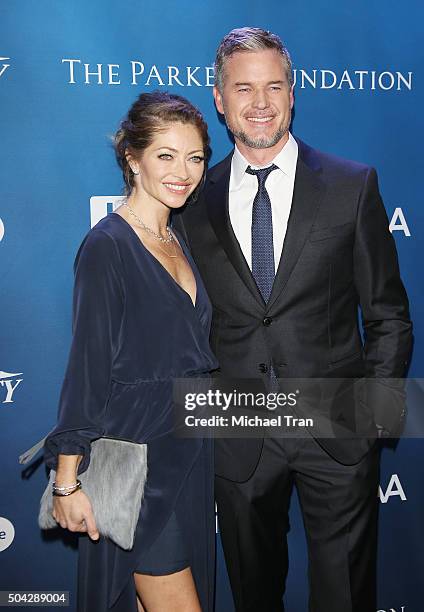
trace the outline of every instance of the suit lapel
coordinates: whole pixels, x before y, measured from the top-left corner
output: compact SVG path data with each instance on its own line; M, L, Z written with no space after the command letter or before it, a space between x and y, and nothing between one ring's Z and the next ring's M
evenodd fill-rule
M282 252L268 306L269 309L275 302L287 283L301 253L316 216L321 199L325 190L325 186L318 176L319 165L312 150L298 140L299 151L291 210Z
M209 219L218 239L226 253L231 263L244 283L258 302L263 308L264 302L256 284L233 230L230 219L228 206L230 173L232 153L220 165L220 171L211 177L209 186L205 191L205 196Z
M267 309L271 308L285 287L300 256L316 216L321 199L325 191L325 186L319 177L320 165L313 150L298 139L299 151L291 210L282 252L273 287ZM236 238L230 220L228 206L230 173L232 153L221 162L210 178L209 186L205 190L205 196L209 219L216 234L231 263L244 283L262 308L265 304Z

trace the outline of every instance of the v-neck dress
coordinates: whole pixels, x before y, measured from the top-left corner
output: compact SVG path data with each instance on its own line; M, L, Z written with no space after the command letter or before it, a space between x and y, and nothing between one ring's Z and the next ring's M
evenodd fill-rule
M79 538L78 612L96 612L111 609L121 612L136 611L136 596L132 575L146 551L152 548L171 518L176 517L183 537L203 611L213 611L214 536L213 461L211 441L207 439L174 437L173 378L204 377L219 366L209 346L209 337L212 309L199 273L181 237L177 236L195 276L197 291L195 305L190 297L142 243L133 228L117 213L110 213L87 234L76 256L73 310L73 337L68 364L60 398L58 424L46 440L44 457L48 466L55 468L58 453L84 455L78 471L83 472L88 467L91 441L104 435L148 444L148 475L133 549L126 552L105 538L94 544L85 534Z

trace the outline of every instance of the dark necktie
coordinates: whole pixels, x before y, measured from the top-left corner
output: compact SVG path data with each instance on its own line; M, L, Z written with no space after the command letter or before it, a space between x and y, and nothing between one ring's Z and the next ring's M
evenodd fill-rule
M265 186L266 179L271 172L278 168L274 164L266 168L254 170L249 165L245 172L257 176L258 182L258 190L253 202L251 234L252 240L252 274L266 304L270 297L275 276L275 270L273 240L272 211L270 199Z

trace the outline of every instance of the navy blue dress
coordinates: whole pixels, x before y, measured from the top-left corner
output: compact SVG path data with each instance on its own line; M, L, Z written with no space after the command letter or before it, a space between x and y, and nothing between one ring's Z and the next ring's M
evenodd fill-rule
M203 376L219 366L209 347L211 306L198 271L182 239L178 238L195 276L197 293L195 306L189 296L150 252L146 249L133 229L119 214L111 213L94 227L85 238L76 256L73 313L73 338L60 400L58 425L45 442L45 460L50 467L55 467L58 453L84 455L78 471L83 473L89 462L91 441L104 435L148 444L148 475L133 550L124 551L105 538L94 544L85 534L79 540L78 612L113 609L119 612L136 610L136 595L132 575L144 554L153 546L173 514L178 519L203 611L213 611L214 536L213 461L211 441L206 439L186 439L173 436L174 421L171 379Z

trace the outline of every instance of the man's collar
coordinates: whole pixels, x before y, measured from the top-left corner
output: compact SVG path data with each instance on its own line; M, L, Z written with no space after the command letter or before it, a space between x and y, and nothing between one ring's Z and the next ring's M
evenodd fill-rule
M290 177L295 175L298 152L298 144L289 131L289 137L286 143L280 152L276 156L267 166L274 164L286 175ZM246 170L249 165L253 168L259 168L251 164L250 164L235 145L234 151L231 164L231 173L232 183L234 187L238 187L240 185L246 174Z

